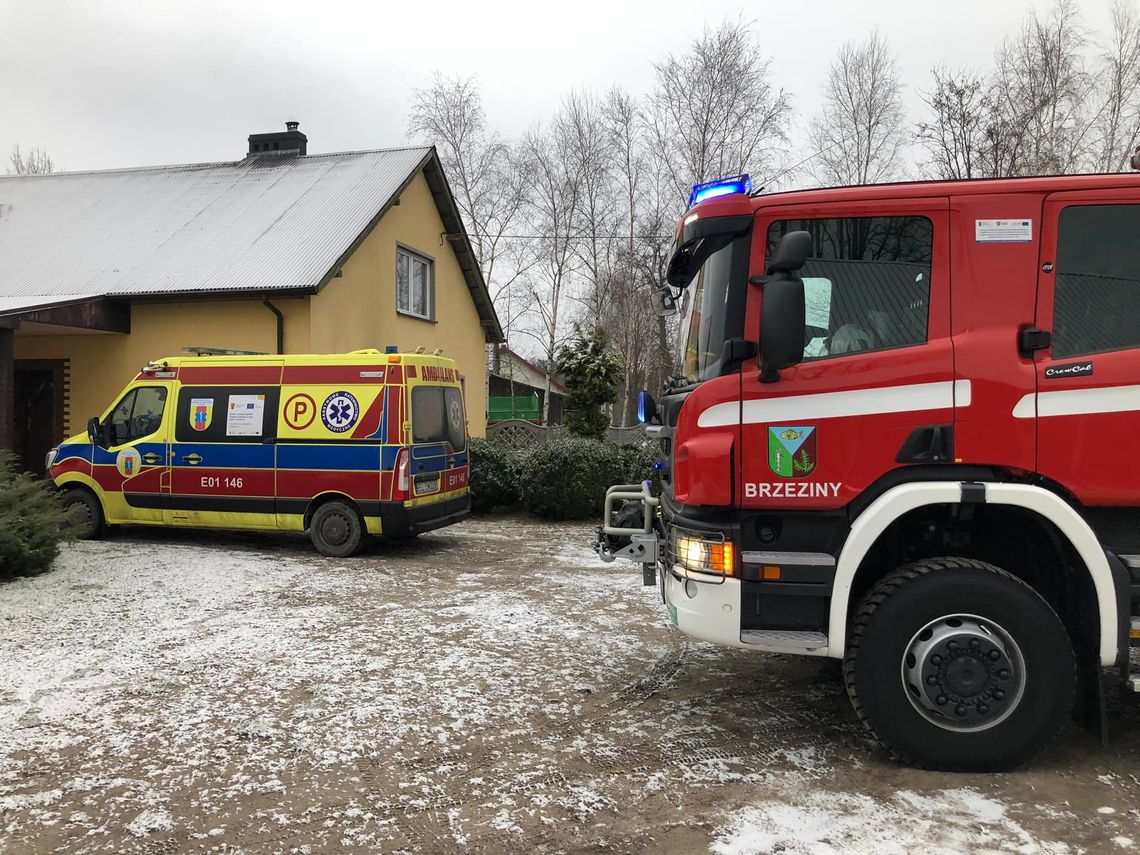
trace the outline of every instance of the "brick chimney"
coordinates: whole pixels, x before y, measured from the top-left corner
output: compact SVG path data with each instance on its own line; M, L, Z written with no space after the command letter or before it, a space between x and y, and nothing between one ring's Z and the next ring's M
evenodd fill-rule
M295 121L286 121L286 131L269 133L253 134L248 135L248 156L275 155L297 155L304 156L307 151L307 136L299 130L299 123Z

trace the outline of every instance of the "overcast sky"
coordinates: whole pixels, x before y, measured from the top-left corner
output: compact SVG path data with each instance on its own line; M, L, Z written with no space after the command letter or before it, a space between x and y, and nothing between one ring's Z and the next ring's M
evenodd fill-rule
M652 60L684 49L702 27L742 14L754 20L777 82L789 90L801 117L815 112L830 59L838 45L878 27L897 52L910 103L937 62L986 67L1000 38L1015 31L1029 7L1046 8L1047 0L908 0L824 0L747 3L716 0L558 3L452 2L200 0L179 3L172 0L0 0L0 172L13 145L47 148L61 167L71 170L237 159L245 155L247 133L279 130L286 119L299 119L312 153L403 145L409 93L434 71L480 75L490 121L510 136L552 113L563 93L578 86L603 90L616 82L638 94L652 86ZM1110 0L1082 0L1083 17L1091 30L1106 31Z

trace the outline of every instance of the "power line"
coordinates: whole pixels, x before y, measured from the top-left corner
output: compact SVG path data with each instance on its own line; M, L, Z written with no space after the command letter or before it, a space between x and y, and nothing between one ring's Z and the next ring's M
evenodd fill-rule
M480 237L491 240L506 239L514 239L575 240L631 240L631 235L586 235L560 236L533 234L508 234L494 235L484 234ZM667 235L633 235L632 240L672 240L673 234ZM469 233L469 236L473 237L481 236L474 233Z

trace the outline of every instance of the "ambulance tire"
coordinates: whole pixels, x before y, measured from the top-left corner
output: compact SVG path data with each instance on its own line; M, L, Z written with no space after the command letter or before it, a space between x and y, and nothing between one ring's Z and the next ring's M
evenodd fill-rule
M1070 717L1075 697L1076 662L1070 638L1055 611L1033 588L1012 574L982 561L950 557L913 562L887 575L864 597L853 618L844 661L844 678L849 697L860 719L896 759L913 766L946 771L1004 771L1028 762L1055 738Z
M73 537L80 540L96 539L103 535L107 528L100 501L91 491L80 487L74 487L63 491L60 501L64 514L64 529Z
M354 555L362 548L365 538L365 530L363 522L357 509L342 501L333 500L320 505L313 514L310 523L310 538L315 548L323 555L331 557L348 557Z

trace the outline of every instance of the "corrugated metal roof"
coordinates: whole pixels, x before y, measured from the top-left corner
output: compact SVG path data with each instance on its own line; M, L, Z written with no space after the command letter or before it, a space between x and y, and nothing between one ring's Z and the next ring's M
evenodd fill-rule
M0 311L72 300L84 296L119 296L232 290L269 291L315 287L431 152L428 146L298 157L278 156L251 157L236 162L0 178Z

